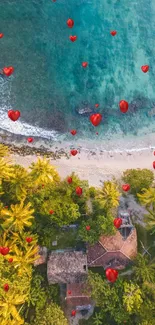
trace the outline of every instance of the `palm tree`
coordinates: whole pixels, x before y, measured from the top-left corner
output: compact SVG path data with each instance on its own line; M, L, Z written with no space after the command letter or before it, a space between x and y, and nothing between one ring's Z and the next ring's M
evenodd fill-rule
M11 176L12 178L13 176L13 167L9 164L9 160L3 159L5 158L0 158L0 182L2 179L9 180Z
M7 324L14 325L12 324L18 325L16 324L20 325L24 324L24 320L21 318L17 309L17 306L22 305L25 301L28 295L27 294L21 295L19 293L15 293L15 289L10 287L9 291L7 292L7 296L4 292L4 294L0 296L0 319L1 319L3 323L0 324L4 324L9 325ZM8 322L5 322L6 321Z
M23 250L21 250L17 247L19 246L14 245L13 252L13 254L9 255L8 253L7 257L9 258L12 257L13 259L13 264L16 270L17 268L18 270L18 275L21 276L24 274L26 274L30 277L31 277L32 269L32 264L40 257L38 253L39 252L39 248L36 244L35 239L29 247L26 243Z
M155 231L155 188L148 188L150 189L145 189L143 190L143 194L139 194L137 195L141 204L145 205L146 209L149 213L146 215L145 216L144 220L146 221L148 229L152 229L152 233L154 233Z
M28 204L24 206L24 201L21 201L21 204L11 205L10 210L6 209L2 209L1 211L0 218L5 221L0 225L5 229L10 229L13 231L22 233L24 227L29 227L32 225L32 221L34 218L32 214L34 213L34 209L31 209L31 203L28 203Z
M119 201L120 193L119 193L117 184L113 182L107 181L103 183L105 184L104 185L101 190L98 191L97 198L103 207L109 209L115 208L119 205Z
M30 167L31 170L30 175L32 179L33 182L38 185L41 184L46 184L50 182L56 182L56 183L60 181L60 179L59 175L55 169L50 163L50 160L45 159L47 158L40 159L40 157L36 163L32 163Z
M2 144L0 144L0 156L1 158L4 157L8 156L9 153L8 152L9 148L8 150L8 147Z
M133 266L134 278L139 282L143 282L153 283L153 282L155 279L155 260L149 261L148 258L147 258L140 254L138 254L135 260L135 265Z
M27 195L27 191L30 183L31 183L29 175L27 171L22 167L18 165L14 165L13 168L14 174L13 178L12 176L9 183L10 187L10 192L11 190L12 194L11 196L16 198L19 200L25 199Z

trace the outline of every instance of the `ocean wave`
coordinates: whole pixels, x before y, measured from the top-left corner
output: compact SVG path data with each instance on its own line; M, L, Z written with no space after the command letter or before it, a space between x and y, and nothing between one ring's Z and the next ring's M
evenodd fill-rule
M57 141L58 139L59 133L53 130L46 130L42 128L38 127L34 125L34 126L24 122L20 121L20 119L14 122L9 119L7 113L9 109L13 109L4 106L3 108L0 108L1 113L0 116L0 127L2 130L10 132L10 133L18 135L39 137L50 140Z

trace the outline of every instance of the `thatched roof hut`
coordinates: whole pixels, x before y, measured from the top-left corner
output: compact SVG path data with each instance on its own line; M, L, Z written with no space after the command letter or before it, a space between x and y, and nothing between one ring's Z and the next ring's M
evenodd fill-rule
M125 239L123 237L120 231L117 231L115 235L113 236L101 236L99 240L99 242L92 246L90 245L89 244L87 254L88 260L88 267L102 267L105 269L109 267L111 267L117 269L122 269L126 267L137 254L137 235L136 230L134 227L130 232L129 236Z
M62 252L54 252L54 251L50 253L49 259L47 263L47 276L49 284L58 283L77 283L82 282L85 280L87 273L87 255L82 252L75 251L71 252L66 251Z
M74 307L81 306L87 306L92 304L91 293L89 289L87 287L85 283L81 283L77 284L73 283L75 284L67 284L66 293L66 299L67 305L76 308Z

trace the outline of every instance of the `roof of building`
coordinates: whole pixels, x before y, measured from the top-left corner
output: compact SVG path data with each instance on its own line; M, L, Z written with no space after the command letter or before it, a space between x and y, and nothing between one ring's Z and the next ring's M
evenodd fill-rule
M105 268L110 267L108 266L114 267L120 269L125 267L137 254L137 235L135 227L130 233L130 235L124 240L120 232L118 230L115 235L111 236L101 236L98 243L92 246L88 246L88 265L89 267L102 266Z
M48 281L50 284L55 283L77 283L82 282L85 280L87 273L87 255L82 252L77 251L69 252L68 251L62 252L54 252L54 251L50 253L49 259L47 263L47 275Z
M78 284L67 284L66 293L66 300L67 304L73 307L79 306L83 306L90 305L92 302L90 291L88 288L85 283L80 283Z

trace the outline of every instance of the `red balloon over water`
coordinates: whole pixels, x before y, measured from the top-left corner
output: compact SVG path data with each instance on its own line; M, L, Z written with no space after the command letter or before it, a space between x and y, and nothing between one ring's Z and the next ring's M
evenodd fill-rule
M120 218L115 218L113 222L115 227L118 229L119 229L122 224L122 219Z
M86 68L88 66L88 62L82 62L82 67Z
M72 28L74 25L74 20L70 18L67 20L67 24L69 28Z
M11 66L7 67L4 67L2 70L5 75L9 77L10 76L13 74L14 70L15 69Z
M73 136L76 135L77 131L74 129L75 130L71 130L70 132Z
M91 122L95 127L99 125L102 120L102 115L99 113L94 113L96 114L92 114L90 117L90 120Z
M141 68L142 72L147 73L149 70L149 65L143 65L145 66L141 66Z
M121 100L119 104L120 109L122 113L126 113L128 110L128 106L129 106L127 101L123 100Z
M118 277L118 271L114 269L110 268L106 269L106 277L108 280L108 281L112 282L112 283L116 281Z
M3 38L4 34L2 33L0 33L0 39Z
M69 37L72 42L75 42L77 40L77 36L71 36Z
M114 36L117 34L117 31L113 30L115 31L111 31L110 33L113 37Z
M17 121L20 116L20 111L16 110L17 111L11 110L9 110L8 113L8 117L13 121Z
M30 143L34 142L33 141L33 138L29 137L28 139L27 137L27 141Z

